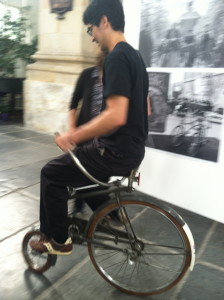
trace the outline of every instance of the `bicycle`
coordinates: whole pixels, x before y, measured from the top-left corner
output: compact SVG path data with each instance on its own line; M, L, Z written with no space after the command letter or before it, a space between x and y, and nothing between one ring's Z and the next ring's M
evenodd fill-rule
M198 115L197 123L193 128L195 131L193 135L192 134L192 139L188 149L188 154L191 156L196 156L200 149L202 145L204 145L207 141L207 139L205 138L207 134L207 130L210 128L209 124L206 119L205 114L202 110L201 112L198 112L199 116Z
M190 135L191 131L194 126L188 126L195 123L197 121L193 120L191 119L193 119L192 115L193 115L192 111L188 108L183 108L181 114L179 113L181 120L179 124L173 128L172 132L171 133L171 145L174 147L178 147L182 145L184 141L185 136ZM186 122L186 119L189 114L190 118L190 122Z
M193 270L195 259L195 252L193 236L188 226L181 216L171 208L157 202L156 199L148 200L143 196L135 195L133 184L140 181L137 175L137 169L132 171L128 178L115 179L112 182L106 183L99 181L88 173L73 153L70 150L69 153L76 164L82 171L95 184L84 187L85 193L74 194L73 198L79 197L83 198L93 196L105 194L111 194L115 197L100 207L93 213L89 220L70 215L69 218L70 222L69 233L74 243L87 246L90 258L96 270L109 284L122 291L130 294L143 296L162 293L176 285L183 277L189 269ZM25 235L22 244L22 251L25 261L30 269L40 274L56 264L57 256L35 251L30 248L29 243L32 239L38 239L42 238L42 234L39 230L34 228ZM113 224L113 212L119 212L121 218L119 224Z

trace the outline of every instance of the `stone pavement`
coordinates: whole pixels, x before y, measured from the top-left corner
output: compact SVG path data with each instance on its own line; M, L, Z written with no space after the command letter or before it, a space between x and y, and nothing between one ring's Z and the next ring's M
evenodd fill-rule
M119 298L123 300L129 299L174 300L220 300L224 298L224 224L219 223L177 207L174 207L186 221L191 229L195 240L196 248L196 264L194 270L188 274L175 288L163 294L149 297L140 297L127 295L115 289L103 280L95 271L88 256L87 249L82 246L76 246L72 255L67 257L59 257L56 266L42 275L34 274L27 269L21 254L21 242L24 235L32 225L38 222L39 198L39 175L41 167L49 160L60 153L53 141L53 137L26 129L21 125L2 123L0 127L0 242L0 300L67 300L76 299L80 300L93 299L106 299L111 300Z

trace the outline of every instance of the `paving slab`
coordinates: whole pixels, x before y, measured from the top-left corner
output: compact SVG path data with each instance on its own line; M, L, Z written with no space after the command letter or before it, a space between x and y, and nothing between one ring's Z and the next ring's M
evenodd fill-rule
M37 147L32 144L30 148L25 149L7 153L4 153L0 155L1 164L0 165L0 171L25 165L31 164L35 162L43 160L52 158L61 154L61 152L56 146L50 145L46 145L40 144L42 145L41 147Z
M174 299L173 296L176 292L176 288L159 295L147 296L139 296L127 294L118 290L105 281L96 271L91 262L88 258L81 262L80 268L75 267L68 272L66 276L61 278L58 282L55 282L53 286L49 287L44 293L39 295L38 300L48 300L52 299L56 300L67 299L77 299L81 300L92 299L115 300L119 299L126 300L130 299L135 300L145 299L154 300L170 300Z
M223 268L223 273L224 271L224 224L218 223L217 224L206 248L203 254L201 255L200 260L207 262L215 266ZM223 284L224 282L224 272L223 274Z
M42 136L31 137L33 138L28 138L27 141L30 141L40 143L47 144L51 144L55 145L54 138L53 136L49 135L40 135Z
M0 133L0 149L2 149L2 148L4 144L4 143L8 142L16 140L15 139L15 138L5 135L4 135Z
M0 234L0 241L15 233L38 220L39 218L39 203L27 197L22 195L17 192L13 192L0 198L0 207L1 205L0 220L1 227Z
M12 125L1 125L0 123L0 133L5 133L14 132L23 131L25 130L24 127L20 126Z
M27 130L23 129L25 130L20 130L13 132L12 131L8 132L7 131L7 136L11 136L15 138L18 138L22 139L31 138L37 136L41 136L45 134L34 131L30 130Z
M32 148L36 148L40 147L40 144L29 141L23 140L21 140L19 141L14 139L12 140L1 144L0 149L0 155L6 153L10 153L16 151L28 149Z
M12 189L8 187L5 185L4 184L4 180L2 184L1 179L0 181L0 197L5 195L13 191L12 190Z
M26 188L32 185L39 183L40 179L40 174L41 168L51 159L47 159L36 162L32 163L33 164L21 165L21 166L5 170L0 172L0 183L4 184L4 186L12 188Z
M204 300L206 299L211 300L223 300L224 296L224 273L217 270L209 268L203 265L197 264L192 274L192 275L186 283L178 296L176 300Z
M40 184L38 183L36 184L35 184L26 188L23 189L20 193L29 197L33 197L32 198L39 201L40 197Z
M72 269L79 265L87 256L87 251L85 247L76 245L71 255L64 257L58 257L57 264L42 275L36 274L28 270L21 252L21 247L23 238L28 229L26 229L0 243L0 264L2 272L0 272L0 296L1 300L10 300L14 299L19 300L33 300L37 297L45 292L48 288L52 287ZM59 299L67 299L63 297ZM82 288L85 288L84 283ZM73 295L77 300L76 295Z

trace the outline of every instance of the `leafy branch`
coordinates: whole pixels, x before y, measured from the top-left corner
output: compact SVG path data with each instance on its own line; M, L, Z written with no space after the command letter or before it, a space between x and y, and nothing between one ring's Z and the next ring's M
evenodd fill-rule
M26 63L32 63L31 55L36 52L37 48L37 40L36 38L31 41L31 43L27 43L26 40L28 30L31 28L28 17L29 7L24 7L20 9L20 13L19 17L15 20L13 19L10 11L8 9L0 21L0 77L13 77L15 71L17 59L21 59Z

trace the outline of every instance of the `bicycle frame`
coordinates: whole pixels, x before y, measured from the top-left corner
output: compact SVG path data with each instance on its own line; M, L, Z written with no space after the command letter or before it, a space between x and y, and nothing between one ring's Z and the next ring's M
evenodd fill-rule
M133 187L130 191L130 187L120 185L116 186L112 186L108 189L99 191L92 191L81 194L74 195L76 196L69 199L71 200L94 197L98 195L103 195L114 194L116 202L118 203L119 209L124 210L125 217L128 221L128 225L124 221L125 230L113 229L113 232L117 234L116 242L120 242L130 244L133 251L135 248L135 243L137 239L132 227L131 222L127 213L120 203L120 193L124 192L127 195L122 195L123 199L134 190ZM118 251L123 253L123 249L112 245L105 244L105 241L115 241L115 238L105 238L105 236L97 236L97 239L102 239L102 242L91 239L88 238L88 231L94 217L101 209L101 206L92 215L89 220L86 220L75 217L74 220L83 224L84 230L82 234L78 233L73 235L73 237L78 238L78 244L89 243L100 246L105 249ZM176 219L190 238L191 243L190 244L193 253L195 252L193 239L192 235L188 226L182 218L172 208L168 207L164 204L160 204L161 209L165 211ZM92 187L100 187L100 185L91 185L81 188L76 189L78 190L88 189ZM194 265L195 261L195 257L192 258L190 269L193 270ZM158 205L156 201L150 200L150 202L156 206ZM99 231L103 233L103 226L101 231ZM73 225L77 225L74 221ZM129 180L133 180L130 177ZM114 202L113 200L110 202Z
M68 230L73 243L87 245L90 258L97 272L112 285L124 292L137 295L148 295L162 293L171 288L181 280L189 268L193 269L195 258L194 240L187 224L177 212L171 208L158 202L156 198L141 196L134 193L133 183L140 181L136 174L137 170L133 170L128 178L118 179L108 183L103 183L94 178L81 166L81 170L94 184L74 189L83 193L76 192L68 199L85 199L102 195L113 194L115 199L106 202L93 212L90 218L69 214L70 220ZM56 264L57 256L36 250L32 250L31 241L37 241L43 238L43 234L38 230L33 229L24 236L22 248L24 258L30 269L38 273L43 273ZM128 184L122 185L123 180L128 179ZM71 158L76 156L70 151ZM162 277L168 272L169 276ZM74 158L74 162L79 159ZM115 222L119 219L119 224Z
M74 200L76 199L89 198L94 197L100 195L107 195L113 193L114 193L116 201L120 210L124 226L126 231L122 231L118 229L114 229L114 232L118 232L117 233L121 242L120 237L126 238L126 240L122 240L123 243L128 243L132 245L133 248L134 246L134 242L136 242L137 238L135 234L128 215L124 207L121 205L120 200L120 193L123 192L130 193L129 189L126 187L115 187L108 190L107 190L91 192L84 193L80 195L78 193L76 197L69 198ZM89 240L87 237L88 231L88 229L92 221L93 216L94 218L94 212L92 216L88 221L75 217L74 220L75 220L79 222L82 222L85 228L83 235L78 234L74 237L78 238L81 243L85 242L103 246L105 248L113 250L118 250L122 251L122 249L115 247L110 246L103 243L97 242L93 240ZM74 225L75 225L75 221L74 221ZM105 242L105 237L104 240Z

